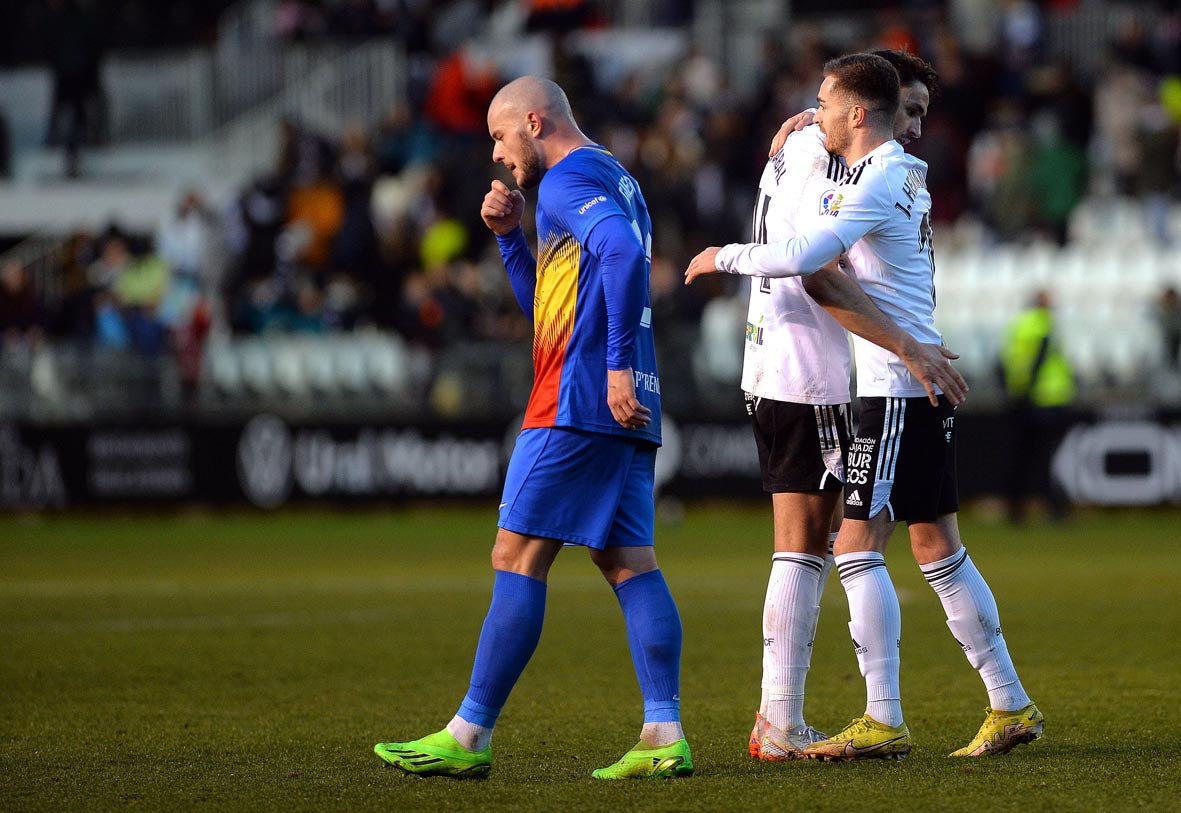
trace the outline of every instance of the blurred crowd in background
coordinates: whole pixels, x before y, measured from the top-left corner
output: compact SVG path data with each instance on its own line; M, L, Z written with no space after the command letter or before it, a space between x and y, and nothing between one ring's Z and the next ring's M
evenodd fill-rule
M683 267L702 247L745 240L753 197L772 136L784 118L813 105L824 61L842 51L902 47L931 60L940 75L941 93L931 104L922 139L908 148L928 162L938 240L955 241L969 233L982 242L1070 242L1071 214L1086 196L1127 196L1137 200L1152 240L1166 246L1177 240L1168 214L1179 193L1181 110L1181 11L1162 7L1154 26L1128 24L1109 43L1102 68L1089 83L1047 55L1043 4L1020 0L1002 3L990 49L969 51L937 4L914 4L876 13L872 36L849 44L825 41L820 28L801 18L765 37L753 93L736 93L718 60L695 48L660 76L640 71L607 83L598 64L563 47L569 33L610 24L597 2L521 2L490 0L283 0L274 7L273 36L281 40L394 37L416 58L408 102L389 111L378 128L350 126L334 137L287 118L275 164L227 201L210 201L200 187L186 191L152 234L126 234L117 223L98 233L76 233L60 256L61 299L50 306L34 295L25 269L11 262L0 271L0 341L35 343L47 336L176 357L188 379L199 375L202 343L212 329L238 334L315 333L369 326L394 332L428 354L460 342L528 342L531 326L512 298L494 243L477 213L490 179L505 176L493 164L485 120L487 103L507 77L460 46L468 37L491 26L510 4L523 31L551 33L554 79L565 88L584 131L613 151L641 182L655 224L651 293L666 375L679 366L711 363L687 352L702 331L740 326L745 308L734 278L717 277L688 289L680 283ZM106 49L215 37L214 15L225 3L198 10L182 3L110 3L104 26L76 29L57 15L93 11L86 3L54 0L28 9L25 26L69 29L71 36L36 52L19 24L8 33L10 61L50 55L58 84L47 138L62 143L57 117L64 104L101 104L101 89L88 80ZM1161 292L1157 309L1171 365L1180 365L1181 305L1174 290ZM694 18L692 1L658 3L655 24L685 26ZM82 142L102 139L97 126L76 136Z

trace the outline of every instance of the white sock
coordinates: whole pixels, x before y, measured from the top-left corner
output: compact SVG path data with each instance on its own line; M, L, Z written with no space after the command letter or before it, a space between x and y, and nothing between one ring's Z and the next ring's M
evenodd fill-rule
M763 613L763 635L764 641L762 686L765 697L764 715L769 722L782 730L788 731L804 726L803 708L805 683L810 661L819 608L816 596L819 576L823 568L823 559L808 553L774 553Z
M867 699L866 714L881 723L895 728L903 723L899 683L901 618L897 595L886 568L883 554L870 551L837 555L834 560L848 599L851 619L849 626L860 668L866 682Z
M672 744L684 738L682 724L678 722L647 722L643 725L640 739L649 745L660 747Z
M990 705L994 710L1011 711L1021 709L1031 702L1018 677L1001 631L998 608L990 588L969 557L965 547L951 556L919 567L939 598L945 610L948 625L972 666L979 672L989 695Z
M456 715L447 725L446 728L459 744L468 750L475 752L481 751L489 745L493 734L493 729L471 723Z

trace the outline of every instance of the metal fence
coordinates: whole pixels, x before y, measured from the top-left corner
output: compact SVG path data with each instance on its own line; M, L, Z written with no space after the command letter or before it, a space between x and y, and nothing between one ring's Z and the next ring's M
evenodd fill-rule
M291 43L279 41L265 28L274 4L265 0L236 6L224 22L217 46L150 55L114 54L105 61L103 72L108 108L107 133L112 143L171 142L197 140L304 82L306 78L355 51L398 47L378 38L356 48L338 41ZM1071 66L1081 77L1090 77L1101 69L1107 45L1121 29L1134 23L1149 31L1159 12L1149 6L1126 4L1084 4L1074 9L1047 12L1045 22L1049 54ZM657 0L641 2L605 2L604 13L619 29L636 31L680 19ZM737 24L749 17L765 20L788 15L778 0L741 0L742 14L730 13ZM389 76L370 72L355 73L341 90L363 101L366 94L380 94ZM702 3L693 16L699 22L716 17L723 5L714 0ZM746 40L763 35L761 26L746 26L739 32ZM750 57L745 47L728 58L741 68ZM841 30L834 17L828 20L831 34Z
M1076 75L1082 78L1091 78L1102 69L1109 50L1109 45L1118 34L1129 26L1140 26L1143 31L1150 32L1161 12L1152 4L1103 3L1099 4L1083 4L1076 8L1049 12L1046 18L1047 47L1051 56L1069 66Z
M210 177L240 181L263 169L270 168L278 152L278 122L288 115L328 135L337 135L350 122L372 128L393 105L406 99L406 56L399 47L387 41L371 41L320 60L299 82L289 85L283 93L208 135L201 144Z
M239 117L297 87L326 64L333 64L350 50L338 42L311 45L268 42L251 47L226 46L215 49L194 49L154 55L114 55L103 64L104 86L107 90L107 134L111 143L161 143L199 140ZM351 86L350 91L363 99L369 90L369 85Z

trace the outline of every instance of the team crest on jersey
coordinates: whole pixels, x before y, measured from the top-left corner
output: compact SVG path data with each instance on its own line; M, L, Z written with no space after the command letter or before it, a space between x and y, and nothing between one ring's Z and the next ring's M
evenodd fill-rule
M819 214L823 215L836 216L839 212L843 199L843 195L834 190L830 190L823 195L820 202Z

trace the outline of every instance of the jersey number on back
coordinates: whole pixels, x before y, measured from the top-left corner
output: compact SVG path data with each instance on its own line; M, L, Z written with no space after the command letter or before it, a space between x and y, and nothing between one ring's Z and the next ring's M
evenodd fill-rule
M771 201L770 197L760 189L759 198L756 203L752 225L752 243L767 244L767 236L766 219ZM770 278L762 277L759 282L759 292L766 293L771 293Z
M929 260L931 272L931 287L933 303L935 298L935 266L933 246L933 228L930 219L930 212L925 212L919 224L919 245L920 251L926 252Z

